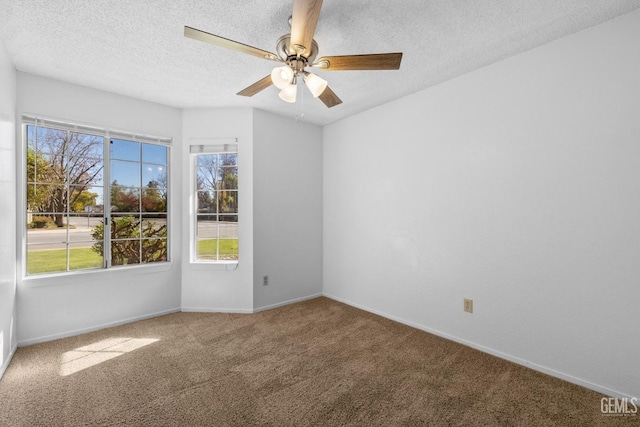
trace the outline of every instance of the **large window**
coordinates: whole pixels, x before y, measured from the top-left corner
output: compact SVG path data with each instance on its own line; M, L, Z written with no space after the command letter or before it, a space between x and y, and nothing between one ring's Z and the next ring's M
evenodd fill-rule
M107 131L87 129L81 131L70 125L39 125L36 121L26 125L26 271L28 275L159 262L168 261L168 147L162 144L111 136Z
M208 262L237 262L238 258L238 164L237 143L214 146L192 146L191 150L193 158L194 180L194 205L195 261Z

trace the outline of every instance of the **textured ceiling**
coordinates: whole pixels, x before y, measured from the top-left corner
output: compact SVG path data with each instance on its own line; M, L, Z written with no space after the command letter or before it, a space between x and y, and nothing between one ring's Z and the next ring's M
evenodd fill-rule
M0 0L0 36L18 70L177 107L253 107L293 117L303 111L305 121L323 125L390 101L639 8L640 0L393 0L384 2L372 0L324 0L315 36L319 46L319 56L393 52L404 52L400 71L317 71L344 102L329 110L305 90L304 99L292 105L280 100L273 86L250 98L234 95L240 90L269 74L275 63L183 37L183 29L186 25L273 52L278 38L289 31L287 21L292 9L291 0L158 0L136 1L90 0Z

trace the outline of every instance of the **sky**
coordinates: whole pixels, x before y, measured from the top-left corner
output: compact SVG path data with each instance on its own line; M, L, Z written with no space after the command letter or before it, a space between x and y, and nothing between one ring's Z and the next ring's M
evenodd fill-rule
M159 183L161 187L167 182L167 163L168 147L161 145L143 143L118 139L111 139L109 144L110 168L109 182L117 181L118 185L134 187L146 186L151 180ZM62 143L67 135L67 131L42 127L28 126L28 147L42 153L59 153ZM70 132L72 141L86 142L90 149L84 151L82 155L76 158L87 158L102 159L104 155L103 138L92 135L86 135ZM98 194L97 204L103 204L103 179L99 179L96 184L88 190ZM97 163L96 167L100 167L101 163ZM76 144L76 148L83 145Z

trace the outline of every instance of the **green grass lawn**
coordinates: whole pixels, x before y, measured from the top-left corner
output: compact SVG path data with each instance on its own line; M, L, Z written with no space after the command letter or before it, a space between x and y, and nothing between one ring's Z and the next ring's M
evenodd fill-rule
M53 250L47 250L29 251L27 255L27 274L33 274L55 272L66 271L66 249L55 249ZM103 258L97 253L90 248L73 248L69 250L70 254L70 270L74 270L92 268L99 268L103 266Z
M220 251L219 255L220 259L225 259L229 260L233 259L237 259L238 253L238 239L220 239ZM206 240L199 240L197 246L198 258L205 259L215 259L217 251L217 239L210 239Z
M54 249L52 250L43 250L29 251L27 255L27 273L31 274L48 273L66 271L66 249ZM90 248L73 248L69 250L70 261L69 270L76 270L92 268L102 268L104 258ZM220 248L219 259L224 260L236 260L238 255L238 239L220 239ZM198 240L198 257L201 259L216 259L217 243L217 239Z

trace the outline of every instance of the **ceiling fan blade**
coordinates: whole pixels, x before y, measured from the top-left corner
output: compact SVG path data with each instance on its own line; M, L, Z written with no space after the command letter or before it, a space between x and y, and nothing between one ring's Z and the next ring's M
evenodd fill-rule
M267 75L267 76L258 81L237 93L237 95L245 96L250 97L270 86L272 83L271 75Z
M258 57L269 60L280 61L277 55L270 52L266 51L228 39L205 32L191 27L185 26L184 29L184 36L190 38L208 43Z
M320 57L313 66L319 68L331 71L338 70L395 70L399 69L402 57L402 53L387 53L383 54L372 54L356 55L334 56Z
M342 100L327 86L323 92L319 95L320 100L329 108L330 108L337 105L342 103Z
M295 54L297 53L307 57L311 51L313 38L322 5L322 0L293 0L293 9L291 23L291 30L290 53Z

